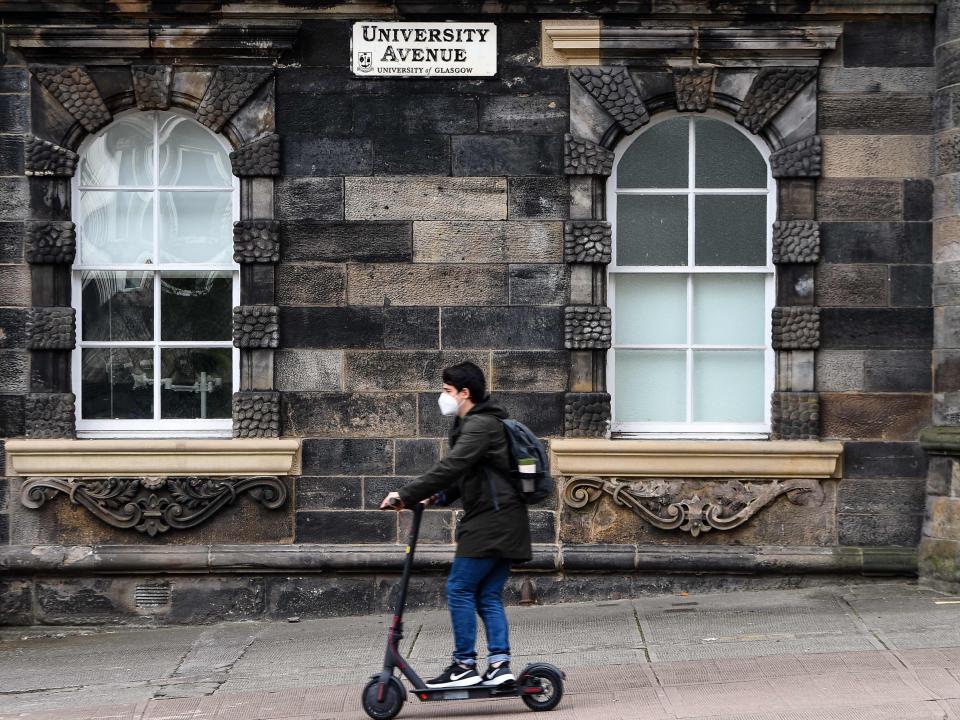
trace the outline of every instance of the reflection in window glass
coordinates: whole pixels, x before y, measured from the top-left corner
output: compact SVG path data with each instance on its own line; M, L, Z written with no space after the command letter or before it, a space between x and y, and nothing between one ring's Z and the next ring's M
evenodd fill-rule
M154 235L153 194L148 192L106 191L85 191L80 194L78 219L81 261L86 265L99 264L148 263L152 260Z
M228 272L174 272L169 271L161 273L161 340L186 340L197 341L228 340L232 339L232 274Z
M160 186L225 187L230 187L232 183L232 171L228 153L223 146L206 128L187 118L170 114L159 123L159 144Z
M161 417L176 419L226 419L231 417L232 379L232 350L228 348L192 348L188 349L161 349Z
M86 419L119 419L123 420L148 419L153 418L153 350L148 348L98 347L82 349L81 391L82 397L82 417Z
M767 168L764 159L751 142L743 133L727 123L706 118L698 118L695 123L696 139L696 188L767 188Z
M617 264L622 265L643 265L676 266L687 264L688 246L687 229L688 225L687 196L659 195L630 195L619 198L617 210Z
M716 266L762 266L766 264L767 227L766 200L765 195L737 196L699 195L696 199L695 261L697 265Z
M81 273L82 303L81 336L84 341L144 341L153 339L153 274L144 272L112 271L87 271Z
M233 213L231 192L160 192L160 263L228 263L232 257L232 223Z
M688 152L689 120L685 118L675 118L654 125L643 132L629 147L618 164L617 177L617 187L622 188L686 188L688 184Z
M90 142L79 160L78 178L82 186L139 187L151 187L154 181L154 122L152 113L137 113L119 118L105 131Z

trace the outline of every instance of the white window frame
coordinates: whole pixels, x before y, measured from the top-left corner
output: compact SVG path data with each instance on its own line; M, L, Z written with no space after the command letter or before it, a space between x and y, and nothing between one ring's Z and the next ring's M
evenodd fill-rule
M154 175L152 187L98 186L81 187L79 171L71 181L71 197L77 236L78 259L71 268L71 292L77 320L77 344L72 352L71 373L75 398L77 437L82 438L110 437L115 438L184 437L230 437L232 433L232 418L214 419L160 419L160 383L156 381L161 370L160 357L161 349L201 347L206 348L229 347L232 352L232 393L240 388L240 354L231 339L223 341L159 341L161 285L159 275L164 271L207 271L230 272L232 279L232 305L240 304L240 266L232 260L225 264L159 263L159 192L164 191L187 191L232 192L232 219L235 223L240 217L240 179L231 174L231 185L222 187L160 186L158 111L131 110L114 115L115 119L129 115L151 113L154 120ZM80 192L87 189L102 191L132 191L153 193L154 263L83 264L83 228L79 218ZM83 419L82 414L82 349L93 347L152 348L154 365L153 399L154 419ZM154 274L153 291L154 339L149 341L84 341L82 337L82 291L80 278L83 271L111 271L150 272ZM81 158L91 144L111 127L113 123L85 139L77 151ZM232 149L224 137L205 128L229 154ZM193 120L188 113L172 108L162 112L175 114Z
M693 115L674 112L659 114L643 129L615 147L613 172L607 181L606 206L612 229L613 246L612 259L607 269L608 301L612 315L612 346L607 355L607 384L611 398L611 431L614 436L654 438L755 439L769 438L771 431L771 414L770 401L775 385L776 355L772 345L772 310L776 301L775 267L772 261L772 230L777 211L776 182L772 175L769 149L761 138L750 134L723 113L711 110ZM755 423L681 422L618 422L616 418L617 390L615 383L615 350L619 349L681 349L686 351L686 418L692 418L693 352L699 349L737 349L764 350L764 421ZM688 260L694 257L695 239L695 196L700 195L765 195L767 199L766 236L766 265L753 267L729 266L623 266L617 265L617 195L688 195ZM717 274L760 274L765 276L764 290L764 344L755 346L719 345L693 345L693 277L697 274ZM618 274L682 274L687 276L687 343L676 345L617 345L616 278ZM695 190L694 164L696 147L695 123L699 117L721 121L738 131L751 142L763 157L766 167L766 189L710 188ZM617 173L620 161L632 144L648 129L662 122L677 118L691 119L688 143L688 183L686 188L617 189Z

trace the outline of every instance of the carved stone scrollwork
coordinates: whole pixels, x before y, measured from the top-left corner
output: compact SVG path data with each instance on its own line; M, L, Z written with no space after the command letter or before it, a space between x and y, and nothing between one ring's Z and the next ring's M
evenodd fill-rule
M35 264L47 263L52 264L69 264L74 261L76 250L76 236L74 223L69 221L35 220L25 222L25 254L28 263Z
M822 165L822 145L820 136L814 135L784 148L771 155L771 166L773 176L777 178L790 177L820 177Z
M239 348L277 348L279 344L279 311L277 306L268 306L252 305L250 306L238 306L233 309L233 329L234 345Z
M616 504L626 507L647 522L659 529L688 532L694 537L712 530L731 530L744 524L782 495L795 505L818 505L823 502L824 493L819 480L804 479L765 480L761 481L741 480L692 483L700 487L695 490L689 488L690 481L655 479L621 480L617 478L575 477L566 483L562 495L564 503L570 508L580 509L597 500L604 494L609 495Z
M94 480L79 480L56 478L32 478L23 483L20 493L20 501L26 508L37 509L60 493L67 495L72 503L81 505L106 524L119 529L133 529L151 536L171 530L184 530L198 526L217 514L222 508L233 503L241 493L247 493L263 506L272 510L282 507L286 502L288 493L286 484L276 476L241 478L110 478Z
M760 71L753 81L737 117L738 121L754 134L758 133L765 125L785 107L796 94L816 76L817 68L768 68Z
M273 67L227 66L219 66L216 71L207 88L204 96L197 111L197 120L217 133L255 92L273 73Z
M78 155L68 149L33 136L28 136L24 146L24 173L29 176L49 176L72 177L75 173Z
M564 156L564 163L565 173L569 175L596 175L607 176L611 175L614 158L613 152L593 142L578 138L569 133L565 135Z
M84 68L76 66L37 65L30 68L32 74L89 133L95 132L109 123L112 117L97 88Z
M812 264L819 261L820 253L820 226L818 222L809 220L793 220L774 223L773 234L773 262L779 264L791 263L806 264Z
M234 244L234 261L240 263L274 263L279 262L279 221L268 219L250 219L235 222L233 230Z
M600 264L608 264L611 260L612 233L610 223L596 220L574 220L565 222L564 231L564 248L565 262L569 263Z
M278 134L272 133L260 138L231 152L230 157L232 165L233 174L239 177L259 177L276 176L280 174L280 139Z
M167 110L170 106L170 97L172 74L172 67L167 65L146 65L131 67L132 81L138 109L143 110Z
M704 112L709 104L716 72L715 68L702 69L698 68L676 68L673 72L677 109L682 112Z
M601 67L577 67L570 72L590 94L596 99L627 133L631 133L649 121L649 114L627 69L623 66Z

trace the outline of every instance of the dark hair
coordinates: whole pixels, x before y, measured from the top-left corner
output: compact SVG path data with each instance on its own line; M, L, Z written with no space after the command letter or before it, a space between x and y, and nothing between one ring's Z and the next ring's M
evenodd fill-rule
M470 393L470 399L475 403L483 402L487 396L485 377L481 369L472 362L466 361L444 369L442 375L443 382L456 388L458 392L467 387Z

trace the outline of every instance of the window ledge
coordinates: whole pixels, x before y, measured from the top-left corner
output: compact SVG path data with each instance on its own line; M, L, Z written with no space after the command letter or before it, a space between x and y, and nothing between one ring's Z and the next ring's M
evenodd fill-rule
M192 475L215 476L286 475L295 473L300 440L292 438L266 438L260 439L171 439L8 440L5 444L7 475L16 476L87 477Z
M825 441L748 441L557 439L550 442L553 469L556 474L570 476L759 478L840 478L842 471L842 443Z

